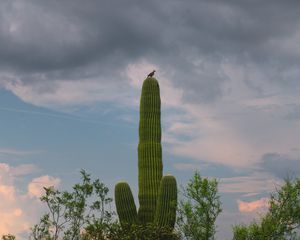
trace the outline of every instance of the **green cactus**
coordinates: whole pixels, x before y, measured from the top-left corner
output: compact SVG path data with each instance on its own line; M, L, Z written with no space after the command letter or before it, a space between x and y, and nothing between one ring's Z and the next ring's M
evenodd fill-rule
M136 205L135 205L133 196L129 185L125 182L119 182L115 187L115 196L116 208L121 224L134 223L138 222L137 221L137 216Z
M139 142L138 149L138 170L139 192L138 196L140 205L136 219L135 211L135 206L130 189L128 184L123 182L116 185L115 194L117 212L121 223L133 224L137 220L139 224L155 223L160 226L173 228L176 216L177 188L176 181L174 177L170 175L162 177L163 169L162 158L161 135L161 110L160 91L158 82L154 77L149 77L144 80L141 97L140 104Z
M158 194L159 185L162 177L162 172L163 168L162 159L161 136L160 109L160 97L159 84L155 78L147 78L143 84L140 105L139 141L138 150L138 167L139 171L138 175L139 181L139 194L138 194L140 206L138 213L138 219L142 224L153 222L156 208L156 202Z
M155 222L159 225L157 226L163 227L174 228L175 223L176 219L177 197L177 185L175 177L171 175L167 175L162 178L159 190L155 216Z

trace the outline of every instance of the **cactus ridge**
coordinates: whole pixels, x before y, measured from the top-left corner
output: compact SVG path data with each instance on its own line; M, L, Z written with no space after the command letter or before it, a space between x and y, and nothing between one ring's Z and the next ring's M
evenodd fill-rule
M162 148L161 143L161 111L160 88L157 80L152 77L147 77L143 83L140 104L139 140L138 149L138 182L139 190L138 197L140 206L137 214L137 212L129 185L123 182L116 185L115 190L116 205L117 211L121 224L130 223L132 224L137 222L140 224L155 223L163 227L174 228L176 215L177 191L176 179L170 175L163 177Z

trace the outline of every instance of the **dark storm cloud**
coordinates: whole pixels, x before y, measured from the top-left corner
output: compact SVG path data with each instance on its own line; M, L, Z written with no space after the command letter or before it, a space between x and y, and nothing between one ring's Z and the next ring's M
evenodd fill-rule
M156 18L150 16L146 11L135 6L134 2L123 1L117 4L112 2L94 1L85 2L79 1L30 1L26 2L20 1L6 1L2 3L1 20L1 33L0 38L2 43L0 49L2 65L33 71L39 71L58 70L84 66L85 65L100 62L105 65L122 62L125 59L129 59L145 54L145 52L153 47L160 49L154 36L158 35L159 29L155 29L156 23Z
M300 1L193 1L156 1L146 2L125 0L121 1L78 1L39 1L35 0L23 1L4 0L0 4L0 69L22 76L21 81L29 82L36 78L40 80L38 73L42 73L45 80L58 79L80 79L85 77L101 75L109 79L124 68L128 64L142 58L147 59L164 69L174 72L173 84L185 90L184 98L188 101L211 102L222 95L222 84L227 80L223 73L219 71L221 62L228 60L246 67L250 63L262 70L271 71L276 77L269 81L286 82L292 81L299 87L295 81L299 74L282 76L281 72L287 72L299 63L299 53L293 49L300 37L297 33L300 20L299 15Z
M290 107L290 111L287 113L285 117L289 120L298 121L300 120L300 105L296 104L292 104Z
M295 177L300 175L300 159L294 159L288 156L279 154L277 153L268 153L264 155L263 155L260 167L261 166L263 170L271 173L275 175L275 176L283 179L289 177ZM296 151L300 149L295 149Z

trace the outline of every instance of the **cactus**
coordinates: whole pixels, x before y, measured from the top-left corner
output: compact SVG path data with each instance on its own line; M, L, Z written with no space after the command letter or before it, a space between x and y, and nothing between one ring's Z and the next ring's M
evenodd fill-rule
M130 187L126 182L119 182L115 187L115 196L116 206L120 221L122 225L129 223L136 223L137 221L137 214L136 207L134 201L134 200Z
M175 224L176 218L177 196L177 185L175 177L171 175L167 175L162 178L159 191L156 210L155 217L155 222L161 227L165 227L173 229Z
M136 221L140 224L154 223L163 227L173 228L176 216L177 192L177 187L175 178L170 175L162 177L163 169L162 158L160 110L161 105L160 96L160 91L158 81L152 77L147 77L144 81L142 89L140 104L139 142L138 149L138 173L139 191L138 195L140 206L136 217L136 213L135 206L130 189L128 184L123 182L116 185L115 192L116 205L117 211L121 224L134 224Z
M156 208L156 202L158 194L159 185L162 177L162 172L163 168L162 161L161 135L160 110L160 99L159 86L157 80L154 78L147 78L143 84L140 105L139 141L138 150L138 167L139 171L138 175L139 181L139 194L138 194L140 206L138 213L138 218L141 223L148 223L153 222Z

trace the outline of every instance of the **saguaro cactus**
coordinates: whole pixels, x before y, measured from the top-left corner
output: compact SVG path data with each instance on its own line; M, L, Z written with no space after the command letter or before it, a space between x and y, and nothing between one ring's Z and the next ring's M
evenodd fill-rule
M153 222L155 212L159 186L162 176L163 167L162 160L161 135L161 126L160 117L161 113L160 108L161 103L160 98L159 84L155 78L147 78L143 84L140 105L139 141L138 150L138 167L139 171L138 175L139 179L139 199L140 207L138 213L138 218L141 223Z
M115 192L116 206L121 224L125 223L130 224L137 222L141 224L153 223L166 227L173 228L176 216L177 192L177 187L175 178L170 175L162 177L163 169L162 158L161 135L161 110L160 91L158 82L154 77L149 77L144 80L141 97L140 104L139 142L138 149L138 170L139 192L138 196L140 205L137 216L134 203L129 185L123 182L116 185Z

